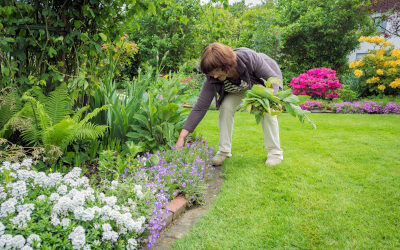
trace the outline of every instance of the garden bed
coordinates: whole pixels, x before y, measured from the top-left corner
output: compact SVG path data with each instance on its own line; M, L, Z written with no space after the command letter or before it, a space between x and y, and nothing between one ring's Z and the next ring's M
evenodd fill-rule
M169 216L173 212L171 219L175 219L186 205L202 204L207 186L206 179L212 169L210 163L213 149L207 147L206 143L202 141L196 141L187 144L182 150L163 151L153 154L147 153L133 160L129 169L127 168L124 175L111 181L103 178L98 186L90 185L89 177L83 176L80 168L75 168L65 174L39 172L35 170L31 160L25 160L21 163L14 163L4 162L0 168L0 178L5 181L0 186L0 199L1 203L0 212L1 221L0 226L0 248L54 248L65 246L76 249L102 248L103 249L118 248L135 249L139 247L152 247L158 237L160 232L168 223ZM177 207L170 206L178 200L184 201ZM173 197L179 197L170 203Z

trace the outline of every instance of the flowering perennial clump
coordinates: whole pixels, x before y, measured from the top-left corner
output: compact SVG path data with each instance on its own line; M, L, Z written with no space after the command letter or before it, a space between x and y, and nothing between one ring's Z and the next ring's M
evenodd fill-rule
M153 154L148 153L139 159L143 166L134 173L135 179L147 179L146 188L151 190L157 192L155 204L151 211L152 215L146 227L149 231L149 234L145 240L149 248L155 243L160 231L165 225L165 219L167 212L163 209L171 199L180 193L184 193L190 204L197 202L200 203L203 201L206 187L206 178L210 175L209 171L212 170L211 165L211 160L214 149L208 147L205 141L198 140L191 143L187 143L185 147L181 150L164 151ZM145 162L153 157L160 159L158 163L147 166Z
M361 36L358 42L367 42L373 44L375 48L368 53L364 58L350 63L349 67L354 70L354 75L362 79L368 87L370 94L377 94L381 93L386 94L400 94L400 49L393 47L391 43L387 41L384 37L367 37Z
M187 83L193 80L193 78L189 77L184 77L184 79L180 80L180 83Z
M293 88L292 93L298 95L306 95L316 99L331 99L339 97L339 90L342 86L335 74L337 74L335 70L327 68L316 68L307 71L299 76L292 79L289 85Z

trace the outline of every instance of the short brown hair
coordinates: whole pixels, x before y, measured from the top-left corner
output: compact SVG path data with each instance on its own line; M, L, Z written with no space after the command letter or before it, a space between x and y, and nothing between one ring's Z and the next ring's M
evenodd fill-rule
M237 63L236 56L232 48L223 44L215 42L207 46L203 52L200 66L202 73L208 74L215 69L220 69L226 72L233 68L236 68Z

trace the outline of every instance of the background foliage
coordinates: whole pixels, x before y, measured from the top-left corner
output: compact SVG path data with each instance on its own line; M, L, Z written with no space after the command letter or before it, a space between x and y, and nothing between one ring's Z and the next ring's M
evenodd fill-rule
M358 0L347 0L339 1L331 0L323 1L309 0L305 1L293 0L287 1L279 1L277 7L280 15L279 22L280 26L285 27L282 34L283 44L282 52L284 55L283 62L287 67L288 70L298 73L306 71L311 68L325 67L343 71L347 64L347 60L346 56L358 46L357 40L362 33L368 33L373 31L372 22L367 9L368 1Z

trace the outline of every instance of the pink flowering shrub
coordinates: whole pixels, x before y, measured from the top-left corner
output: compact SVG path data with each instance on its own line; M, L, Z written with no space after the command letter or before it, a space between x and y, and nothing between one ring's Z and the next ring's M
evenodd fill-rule
M343 86L339 81L338 77L336 77L336 71L328 68L316 68L307 71L307 73L304 73L299 76L292 79L289 85L293 88L292 93L298 95L305 95L310 96L314 99L329 99L338 98L339 94L339 89Z

